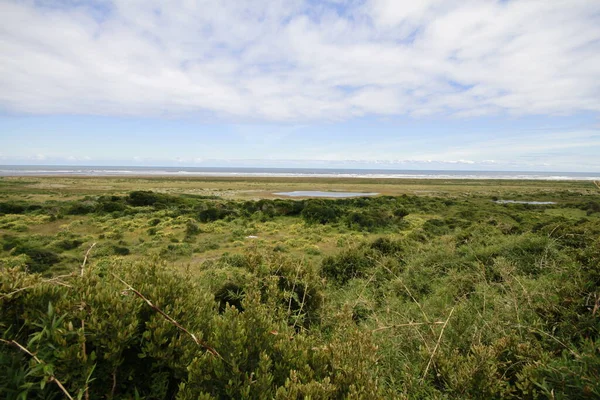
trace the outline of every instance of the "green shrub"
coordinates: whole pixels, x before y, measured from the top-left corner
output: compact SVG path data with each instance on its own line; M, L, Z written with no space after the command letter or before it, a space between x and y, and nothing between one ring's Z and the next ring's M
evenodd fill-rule
M191 237L199 234L201 231L200 227L197 224L190 220L189 219L186 223L186 228L185 233L187 237Z
M163 199L162 195L155 193L151 191L135 191L128 194L126 202L135 207L153 206L158 202Z
M398 256L402 254L405 246L403 242L393 240L387 237L379 237L369 244L370 248L377 251L383 255Z
M65 210L65 214L70 215L84 215L94 213L99 205L89 201L81 202L77 202L71 205Z
M47 270L52 266L60 262L62 258L56 252L46 247L48 240L37 237L27 238L20 238L8 235L3 235L3 250L8 251L15 255L27 255L27 265L30 272L43 272Z
M366 249L353 248L342 252L334 256L325 257L322 262L322 273L328 278L339 284L344 284L354 278L361 278L365 276L368 270L374 266L376 262L374 253Z
M309 200L306 204L301 213L304 220L308 223L324 224L336 222L338 218L336 209L329 203L322 201L317 201Z
M54 244L58 249L65 250L72 250L77 248L83 244L83 241L78 239L64 239L56 242Z
M26 210L27 209L26 205L22 204L23 203L9 202L0 202L0 215L3 214L23 214Z
M113 251L115 255L125 256L130 254L130 249L124 246L116 245L115 244L112 248Z

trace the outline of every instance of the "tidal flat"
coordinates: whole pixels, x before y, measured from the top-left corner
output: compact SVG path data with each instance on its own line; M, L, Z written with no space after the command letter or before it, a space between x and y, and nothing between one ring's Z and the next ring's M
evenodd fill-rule
M57 380L74 396L88 392L91 398L291 398L599 398L600 392L600 189L591 181L467 180L202 177L27 177L0 177L0 371L0 396L23 392L29 398L63 396ZM371 197L286 199L276 193L298 191L380 193ZM47 368L43 368L15 343L31 351ZM499 199L511 199L512 203L498 204Z

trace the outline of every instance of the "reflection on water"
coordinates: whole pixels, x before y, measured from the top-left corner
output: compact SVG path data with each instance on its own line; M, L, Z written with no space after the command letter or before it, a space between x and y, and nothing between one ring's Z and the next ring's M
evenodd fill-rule
M556 204L556 202L546 201L526 201L506 200L496 200L493 202L500 204L521 204L542 205L547 205Z
M284 192L274 193L274 195L286 196L291 197L318 197L341 198L359 197L368 196L374 196L380 193L369 193L347 192L338 192L316 191L294 191L290 192Z

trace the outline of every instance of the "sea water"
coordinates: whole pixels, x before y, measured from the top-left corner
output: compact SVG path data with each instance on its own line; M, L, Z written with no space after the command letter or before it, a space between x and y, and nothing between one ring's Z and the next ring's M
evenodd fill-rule
M0 166L0 176L198 176L239 177L316 177L339 178L372 178L435 179L500 179L523 180L600 180L600 173L568 172L473 171L412 170L380 169L345 169L303 168L257 168L235 167L146 167L94 166Z

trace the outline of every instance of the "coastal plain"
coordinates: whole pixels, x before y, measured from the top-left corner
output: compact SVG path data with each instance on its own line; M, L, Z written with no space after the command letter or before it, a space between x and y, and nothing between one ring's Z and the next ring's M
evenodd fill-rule
M10 372L0 378L0 394L25 393L31 398L61 396L58 379L72 395L90 393L92 398L367 398L597 398L600 394L600 294L600 187L593 181L247 177L73 177L0 177L0 332L5 343L19 343L53 368L40 369L19 347L0 345L0 369ZM379 196L339 199L288 198L274 194L287 191L378 192ZM542 204L496 203L501 200Z

